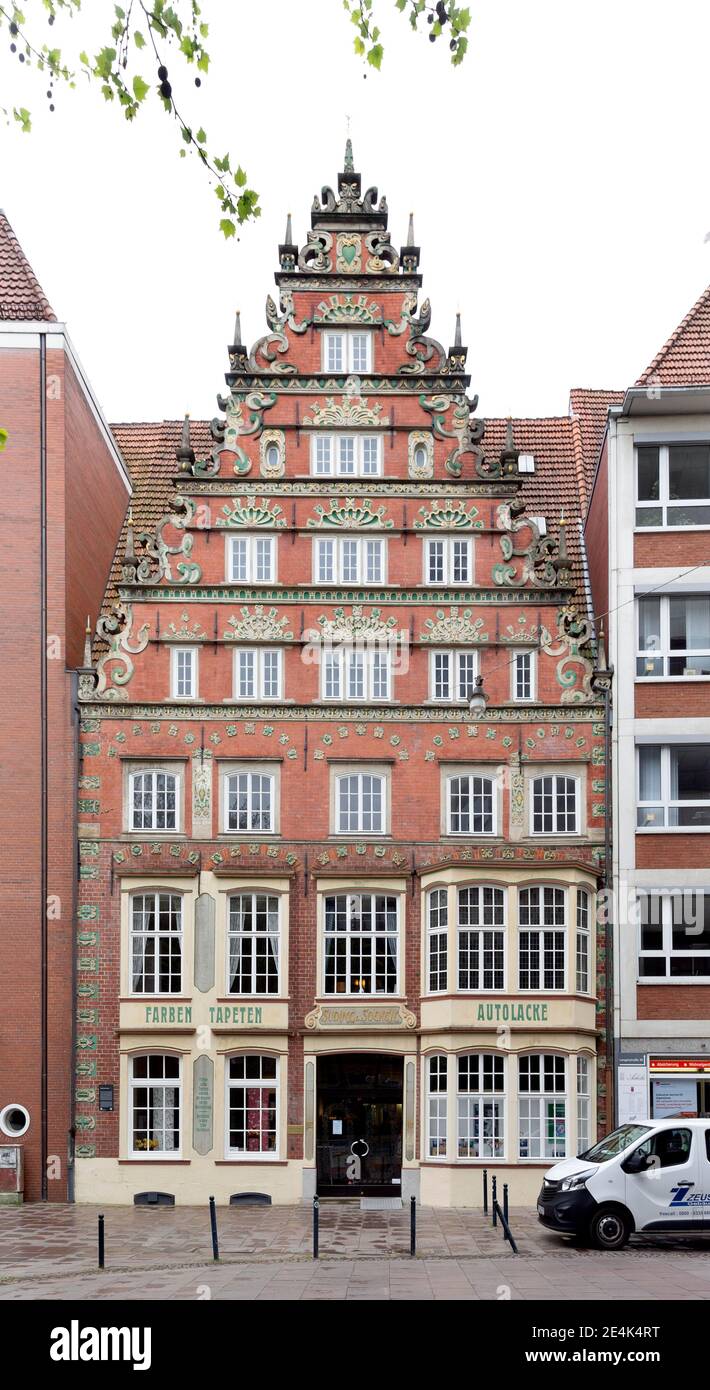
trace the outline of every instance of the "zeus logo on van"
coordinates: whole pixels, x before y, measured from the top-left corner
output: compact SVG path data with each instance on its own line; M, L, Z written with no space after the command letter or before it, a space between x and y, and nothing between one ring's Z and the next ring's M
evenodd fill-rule
M689 1193L693 1183L681 1183L670 1190L674 1195L669 1205L674 1208L680 1207L699 1206L710 1205L710 1193Z

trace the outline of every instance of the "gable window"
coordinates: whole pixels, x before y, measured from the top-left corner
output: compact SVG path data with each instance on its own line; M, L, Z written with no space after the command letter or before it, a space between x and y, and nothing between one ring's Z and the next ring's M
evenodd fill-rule
M314 581L320 583L377 584L384 583L386 578L386 543L384 539L346 537L348 538L317 538L314 547Z
M452 585L471 584L473 579L472 562L472 542L471 538L447 537L427 538L424 544L424 582L428 584L441 585L448 584Z
M496 834L496 804L495 783L492 778L480 775L451 776L447 780L447 819L446 828L448 834L491 835Z
M129 830L161 832L177 831L179 827L178 794L179 779L177 774L155 769L129 773L129 809L128 826Z
M531 786L531 834L579 834L579 782L577 778L558 775L551 775L533 778Z
M504 988L505 972L505 893L503 889L482 885L460 888L458 895L458 989L470 991L500 990Z
M586 994L590 992L590 959L591 927L590 896L587 890L578 887L577 894L576 957L575 982L577 992Z
M519 890L518 903L519 937L519 988L523 990L548 991L565 989L565 965L566 909L567 895L565 889L539 886Z
M144 893L134 895L130 902L131 921L130 936L131 976L131 993L143 995L180 994L182 989L183 926L182 917L182 899L180 895L168 893Z
M171 699L196 699L198 694L198 649L191 647L171 647Z
M535 653L531 649L514 653L511 665L511 691L512 699L517 702L526 702L535 699Z
M254 831L273 832L276 828L275 785L275 774L244 770L227 774L225 778L225 831Z
M368 773L349 773L335 777L335 833L384 833L386 829L386 777Z
M227 990L229 994L248 995L279 994L279 901L277 896L260 893L241 893L230 897L228 901L228 975Z
M432 1158L445 1158L447 1153L447 1103L448 1081L448 1057L442 1053L430 1057L428 1062L427 1111L427 1157Z
M227 1155L241 1157L255 1155L276 1158L278 1154L278 1085L279 1059L271 1056L239 1055L229 1057L227 1071Z
M376 477L382 474L382 435L375 435L319 432L311 435L311 471L314 476Z
M280 700L282 696L282 652L278 649L239 647L234 654L234 699L253 699Z
M678 677L698 675L710 675L710 595L677 595L657 596L639 596L637 603L638 625L638 642L636 671L637 677Z
M487 1053L458 1056L457 1127L458 1157L468 1159L503 1158L505 1151L505 1058Z
M640 923L639 975L641 979L688 981L710 978L710 889L645 892L639 892Z
M391 697L391 653L387 647L374 645L367 648L323 648L321 663L321 697L326 700L390 701Z
M372 333L356 330L346 330L335 332L329 331L322 333L322 366L324 371L338 373L364 373L372 370Z
M710 526L710 443L679 444L638 446L636 467L637 485L636 527L675 528Z
M710 827L710 744L680 744L672 746L642 745L638 747L638 796L637 827L643 830L667 829L704 830Z
M172 1055L152 1054L132 1057L130 1063L130 1152L144 1157L179 1156L181 1140L181 1058Z
M428 954L428 990L434 992L447 990L448 922L448 894L445 888L432 890L428 895L428 928L427 932Z
M344 893L324 897L324 994L360 994L383 995L398 993L399 965L399 905L397 896L371 893Z
M227 582L263 583L274 582L276 578L276 536L249 535L227 536Z
M519 1155L521 1159L562 1158L566 1156L567 1115L565 1058L554 1054L519 1056Z
M450 702L469 701L473 693L478 672L478 657L476 652L464 650L454 651L434 651L430 653L430 699L439 702Z

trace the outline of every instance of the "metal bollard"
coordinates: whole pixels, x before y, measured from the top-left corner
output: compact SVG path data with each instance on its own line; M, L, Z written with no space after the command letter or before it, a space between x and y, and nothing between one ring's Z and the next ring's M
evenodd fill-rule
M492 1175L492 1223L493 1227L497 1227L497 1180L496 1175Z
M507 1183L503 1183L503 1215L507 1224L509 1220L509 1187Z
M105 1267L105 1241L104 1218L104 1214L99 1214L98 1219L98 1265L101 1270Z
M413 1257L416 1255L416 1197L412 1195L410 1201L410 1256Z
M316 1194L313 1199L313 1259L319 1259L319 1200Z
M483 1173L483 1211L484 1215L488 1215L488 1170L484 1168Z
M219 1252L215 1201L214 1196L210 1196L209 1201L211 1231L213 1254L214 1261L219 1261Z

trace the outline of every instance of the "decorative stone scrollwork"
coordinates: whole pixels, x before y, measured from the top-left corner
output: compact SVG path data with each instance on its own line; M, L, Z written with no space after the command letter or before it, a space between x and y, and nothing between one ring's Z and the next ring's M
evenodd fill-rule
M334 294L327 300L322 300L314 312L313 323L351 323L376 326L383 324L382 311L379 305L363 294L356 296L349 294L342 295Z
M414 528L418 530L433 529L459 530L464 529L483 529L483 521L478 516L478 510L473 504L468 508L463 500L442 502L434 501L430 510L423 506L419 510L419 514L422 519L414 522Z
M397 619L394 615L383 620L381 609L373 607L367 615L362 605L354 605L350 613L341 607L335 608L332 618L325 614L319 616L317 620L319 632L312 635L333 640L350 640L363 637L391 639L397 626Z
M386 507L382 504L373 513L372 502L369 498L362 499L362 504L348 503L343 499L338 500L333 498L328 509L321 504L316 505L317 518L309 518L306 525L310 528L317 527L372 528L392 529L394 524L391 519L385 519Z
M480 643L488 641L488 633L484 631L484 621L481 617L474 619L472 608L461 609L457 606L451 606L447 615L443 609L436 610L434 619L429 618L424 621L424 630L420 638L421 642L438 643L457 642L455 643Z
M262 477L271 478L281 478L285 472L285 465L286 445L284 431L275 429L269 429L263 431L259 441L260 453L260 471Z
M561 566L557 542L550 536L542 536L536 523L532 518L522 515L525 504L522 498L518 497L500 504L496 510L497 526L504 531L500 543L504 562L493 566L492 574L493 582L502 585L524 584L529 583L540 588L550 588L561 582L566 582L570 571ZM527 544L517 549L513 537L520 531L527 531L530 537ZM520 578L516 564L509 563L516 558L522 560Z
M374 274L383 273L391 273L397 270L399 263L399 257L396 250L390 245L390 232L373 231L365 239L366 250L370 253L366 265L367 271Z
M178 545L170 545L163 534L167 528L185 531L196 510L196 503L188 498L176 496L171 510L160 519L154 534L143 532L135 536L136 553L124 560L122 567L122 582L127 583L152 584L163 579L176 583L198 583L201 577L201 567L190 559L193 542L193 536L186 532ZM170 557L178 555L187 557L176 564L176 575L172 571Z
M279 362L276 359L278 354L288 353L289 341L284 330L288 327L293 333L304 334L309 326L309 319L296 322L293 293L283 289L280 294L280 315L272 297L268 294L266 302L266 319L270 332L258 340L251 350L248 361L249 367L254 371L265 370L265 364L271 370L286 374L293 374L297 372L296 364Z
M414 479L425 479L433 477L434 467L434 455L433 438L430 432L421 430L409 432L408 441L408 468L409 476Z
M355 233L344 233L337 236L336 245L336 271L340 273L359 273L362 268L362 245L360 236Z
M216 518L217 527L284 528L286 524L281 507L275 501L265 498L260 502L257 497L253 499L244 498L231 507L226 503L222 509L224 516Z
M303 425L347 427L361 425L372 425L381 429L389 424L389 418L381 415L382 407L380 402L369 408L367 399L354 392L347 395L347 389L340 402L333 397L327 397L324 406L315 403L311 408L311 417L304 416Z
M557 680L563 688L562 704L592 702L597 698L592 688L592 679L594 669L591 622L580 615L574 606L570 605L560 609L557 622L557 636L560 642L555 646L549 641L543 645L543 652L552 657L560 657L556 669Z
M416 309L416 297L412 295L405 298L402 309L402 322L409 326L409 336L405 346L406 352L414 361L402 364L399 369L401 374L421 374L427 371L446 371L447 355L442 345L436 340L425 336L431 321L431 303L427 298L423 303L418 317L413 313ZM387 328L392 334L397 335L402 331L400 324Z
M276 392L249 391L242 400L233 395L219 399L219 406L225 410L225 419L215 418L211 423L211 432L216 444L209 463L194 465L192 471L197 476L212 476L220 472L222 453L229 452L235 454L234 473L240 475L248 473L252 467L252 461L240 447L238 441L240 437L253 436L259 439L264 427L263 414L274 406L277 399ZM249 418L244 418L245 407Z
M307 244L299 253L298 261L299 269L306 271L332 271L332 260L329 254L333 246L333 237L328 231L309 231L307 239ZM334 208L335 202L331 189L322 191L330 193Z
M241 618L233 614L228 621L228 629L222 634L225 640L246 640L293 641L293 633L289 629L289 617L278 618L278 609L274 607L267 608L262 604L257 604L252 607L244 606L240 609Z
M208 640L208 635L197 619L189 627L189 613L185 612L180 615L180 628L174 621L169 623L163 640L171 640L189 642L196 642Z
M477 447L484 434L485 421L473 418L472 412L477 408L478 396L471 401L465 396L436 395L429 397L420 394L419 401L422 408L431 415L434 435L440 438L457 439L457 446L447 457L445 467L452 476L459 477L463 469L463 458L468 454L473 458L476 475L482 478L496 478L500 476L501 465L499 460L489 461L484 459L482 451ZM452 411L452 428L447 427L446 418L448 411Z
M126 701L127 693L123 687L130 681L134 668L132 657L143 651L148 643L149 624L144 623L139 630L135 642L131 642L133 611L131 605L118 602L113 605L109 614L99 618L96 628L97 639L108 644L108 649L100 658L95 672L83 672L79 681L79 698L83 703L93 700L110 701Z

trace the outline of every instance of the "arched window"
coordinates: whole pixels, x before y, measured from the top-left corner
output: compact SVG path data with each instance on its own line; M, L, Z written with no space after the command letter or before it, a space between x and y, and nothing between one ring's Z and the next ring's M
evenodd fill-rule
M505 890L485 884L460 888L458 894L458 989L471 991L498 990L505 988Z
M564 888L537 886L519 890L518 909L519 931L519 989L524 990L565 990L565 947L567 920L567 893Z
M157 769L144 769L131 773L129 779L129 830L174 831L179 829L178 818L178 775Z
M228 974L227 989L229 994L252 995L279 994L279 896L260 893L240 893L229 898L228 911Z
M131 968L130 993L143 995L180 994L182 989L183 927L183 904L181 895L167 892L143 892L132 896L130 902L131 923L130 930Z
M505 1152L505 1057L484 1052L458 1056L457 1113L457 1157L471 1159L494 1158L503 1160Z
M278 1157L279 1059L268 1055L234 1055L227 1059L227 1127L226 1144L228 1156L248 1157L255 1156Z

